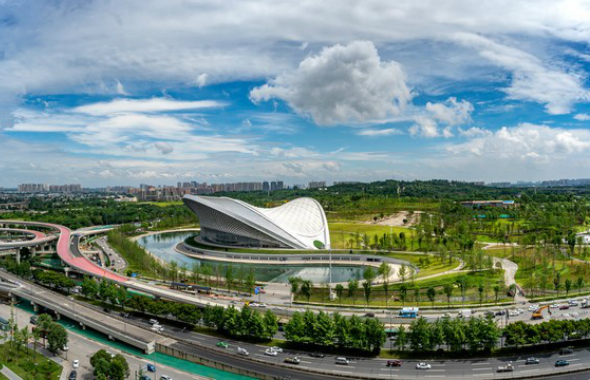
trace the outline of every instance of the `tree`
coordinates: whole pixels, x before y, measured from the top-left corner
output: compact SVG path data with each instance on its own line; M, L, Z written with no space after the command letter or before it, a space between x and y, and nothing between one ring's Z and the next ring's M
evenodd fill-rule
M29 353L28 343L32 336L28 326L25 326L24 328L20 330L20 334L28 357Z
M571 279L567 278L569 279L566 279L565 284L566 296L568 296L570 291L571 291L573 283Z
M402 284L403 282L404 284L406 279L407 273L407 268L405 264L403 263L402 263L398 271L399 276L400 276Z
M456 282L456 285L459 287L462 299L462 304L464 304L465 300L465 293L467 286L467 282L465 278L463 277L459 277Z
M405 301L407 297L407 295L408 285L405 283L401 283L399 287L399 294L400 298L402 301L402 305L405 306Z
M385 292L385 296L386 306L387 308L389 296L388 295L388 288L389 278L391 275L391 268L386 262L382 262L379 267L378 272L379 274L382 278L383 284L383 288Z
M348 297L353 299L353 304L355 303L356 295L355 296L357 289L358 291L359 285L358 280L349 280L348 285Z
M89 276L85 276L81 285L81 291L84 296L88 298L94 299L99 291L97 282L93 279L88 277Z
M295 296L299 291L299 287L302 281L303 280L299 277L289 277L288 280L290 285L291 301L291 305Z
M113 380L123 380L130 376L130 370L129 365L125 357L120 354L116 354L114 358L111 359L110 368L109 378Z
M46 340L49 327L53 322L53 318L48 314L42 314L37 318L37 326L36 330L38 329L42 335L43 337L43 346L46 347Z
M312 294L312 282L309 280L304 280L303 282L302 280L300 291L303 296L306 297L308 303Z
M342 298L344 291L344 287L343 285L339 283L335 287L336 294L340 302L340 305L342 302Z
M429 287L426 293L428 298L432 304L432 307L434 307L434 303L436 295L436 291L434 287Z
M49 325L47 336L48 350L55 354L60 350L67 346L68 340L68 334L65 328L61 325L54 322Z
M371 293L371 286L369 282L367 281L365 281L362 283L364 295L366 301L367 307L369 304Z
M235 279L233 265L228 265L226 266L225 275L225 280L228 291L231 292L232 287Z
M370 266L366 268L363 273L363 277L367 283L368 282L370 284L372 283L376 276L375 272L372 267L371 268Z
M407 335L405 327L402 324L399 328L397 336L395 341L395 345L399 350L403 352L404 348L407 343Z
M255 278L253 270L251 269L248 274L245 280L245 284L244 284L248 290L249 294L251 295L253 291L253 289L255 285Z
M450 299L454 290L454 285L452 284L445 284L443 287L443 291L447 298L448 305L450 306Z
M271 311L267 310L264 315L263 322L264 324L265 334L268 339L272 339L274 336L278 331L279 326L278 325L278 319L276 315Z
M495 302L496 304L498 303L498 299L501 288L502 287L498 284L497 284L493 286L493 289L495 298Z
M483 283L480 283L478 286L478 290L480 305L483 303L483 298L485 290L485 287Z

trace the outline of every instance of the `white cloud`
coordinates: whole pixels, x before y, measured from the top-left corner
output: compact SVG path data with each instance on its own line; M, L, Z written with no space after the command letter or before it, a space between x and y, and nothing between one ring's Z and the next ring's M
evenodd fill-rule
M572 117L576 120L581 121L586 121L590 120L590 115L589 115L585 113L579 113Z
M403 132L398 129L394 128L387 128L385 129L364 129L356 133L359 134L357 135L364 136L375 137L382 136L386 136L403 134Z
M317 55L308 57L301 62L297 70L280 75L266 84L251 91L250 98L255 102L266 101L276 97L285 101L298 113L311 116L317 125L330 125L349 122L364 122L385 118L391 115L399 115L411 98L411 94L405 82L405 76L400 65L395 61L382 62L373 43L365 41L357 41L346 45L337 45L325 48Z
M448 146L448 151L454 154L462 155L466 154L499 159L520 159L545 160L550 157L556 159L584 153L590 148L590 131L583 129L571 129L555 128L527 123L523 123L513 127L503 127L497 131L474 138L465 143Z
M453 136L452 128L458 125L462 125L471 121L471 114L474 109L472 104L465 100L458 101L452 97L443 102L435 103L428 102L425 107L424 112L414 117L415 124L410 127L409 131L411 135L430 138L439 137L449 138ZM443 125L442 130L439 130L439 123Z
M533 55L519 49L498 43L486 37L468 33L460 33L455 36L457 42L477 49L481 56L512 73L511 84L505 91L511 99L537 102L545 105L546 112L553 115L570 113L574 104L578 102L586 102L590 100L589 91L583 87L584 78L580 73L568 72L554 65L550 65L541 61Z
M485 136L491 134L492 132L486 129L476 127L472 127L466 130L459 128L459 134L462 136L468 137L472 137Z
M208 74L204 73L203 73L198 76L196 82L195 80L195 85L196 83L197 87L201 88L207 85L208 81Z
M173 146L167 142L159 141L155 143L154 142L154 147L163 154L166 155L172 153L174 150Z
M188 110L192 110L221 107L226 104L216 101L209 100L193 101L182 101L164 98L152 98L150 99L116 99L111 101L94 103L74 108L72 112L88 114L95 116L105 116L123 113L154 113L175 111Z

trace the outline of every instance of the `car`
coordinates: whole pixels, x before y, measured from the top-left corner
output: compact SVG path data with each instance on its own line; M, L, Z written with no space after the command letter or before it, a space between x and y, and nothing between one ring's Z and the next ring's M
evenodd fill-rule
M237 352L239 355L248 356L249 356L249 352L245 349L240 347L237 348Z
M105 307L104 309L103 307L103 311L106 313L110 313L112 311L110 309Z
M169 376L165 375L161 375L160 380L171 380L173 379Z
M386 364L387 367L400 367L402 365L402 361L400 360L395 359L393 360L388 360Z
M225 342L221 341L217 343L216 346L222 348L227 349L229 346L229 344Z
M149 322L150 324L155 325L159 324L158 320L154 319L150 319Z
M550 309L554 309L559 308L559 304L554 304L556 303L550 305Z
M555 367L569 366L568 365L570 364L569 361L565 360L557 360L555 363Z
M38 323L37 318L36 316L32 316L31 318L30 316L30 323L34 325L36 325Z
M149 376L145 375L143 375L139 377L139 380L152 380Z
M76 380L77 378L77 372L74 370L72 370L69 375L68 378L68 380Z
M80 363L78 359L77 359L73 361L72 364L72 368L76 369L80 367L79 366Z
M321 352L312 352L308 355L311 357L318 358L324 358L325 356L325 354Z
M539 359L538 359L534 357L530 357L526 359L525 364L528 365L535 364L539 364Z
M416 369L422 370L426 370L431 369L431 365L427 363L421 362L416 364Z
M347 365L349 364L349 360L347 358L343 357L337 357L335 360L335 364L343 365Z
M503 316L507 313L506 312L505 310L499 310L501 311L496 311L495 315L498 316Z
M539 305L532 304L534 305L530 305L528 309L529 311L534 312L538 310L539 309Z
M276 357L278 354L278 352L269 348L270 349L266 349L264 353L265 355L270 356Z
M569 300L568 302L569 306L574 307L579 305L578 301L574 300Z
M364 317L369 318L375 318L375 314L373 313L366 313L364 316Z
M559 354L562 355L566 355L573 354L574 352L572 348L568 347L560 349Z
M131 315L127 312L122 312L121 311L120 316L124 318L129 318L130 316Z
M269 349L274 351L278 353L282 353L283 351L284 350L280 347L277 346L273 346L269 348Z
M147 364L147 371L150 372L156 372L156 366L153 364Z
M155 332L163 332L164 330L163 326L159 325L155 324L157 325L152 325L151 330Z
M561 306L560 304L559 310L566 310L570 308L570 305L568 304L562 304Z
M296 365L300 364L301 361L300 360L298 357L289 357L285 358L284 362L288 364L292 364Z

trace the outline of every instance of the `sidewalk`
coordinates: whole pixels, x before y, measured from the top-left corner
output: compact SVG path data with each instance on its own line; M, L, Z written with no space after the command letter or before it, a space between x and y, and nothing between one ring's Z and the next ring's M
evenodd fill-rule
M0 371L0 372L11 380L22 380L22 378L17 375L7 367L4 365Z

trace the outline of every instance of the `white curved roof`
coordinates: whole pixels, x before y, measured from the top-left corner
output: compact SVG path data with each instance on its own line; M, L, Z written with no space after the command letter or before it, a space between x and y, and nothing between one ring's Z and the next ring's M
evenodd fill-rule
M219 218L213 218L203 215L206 211L201 205L230 217L287 246L298 249L317 249L315 242L319 242L326 248L330 247L329 229L324 211L319 202L311 198L299 198L274 208L259 208L242 201L226 197L220 197L185 195L182 200L199 216L202 226L230 231L232 226L223 227L219 225L211 226L205 225L211 220L219 220ZM191 203L195 206L191 208Z

